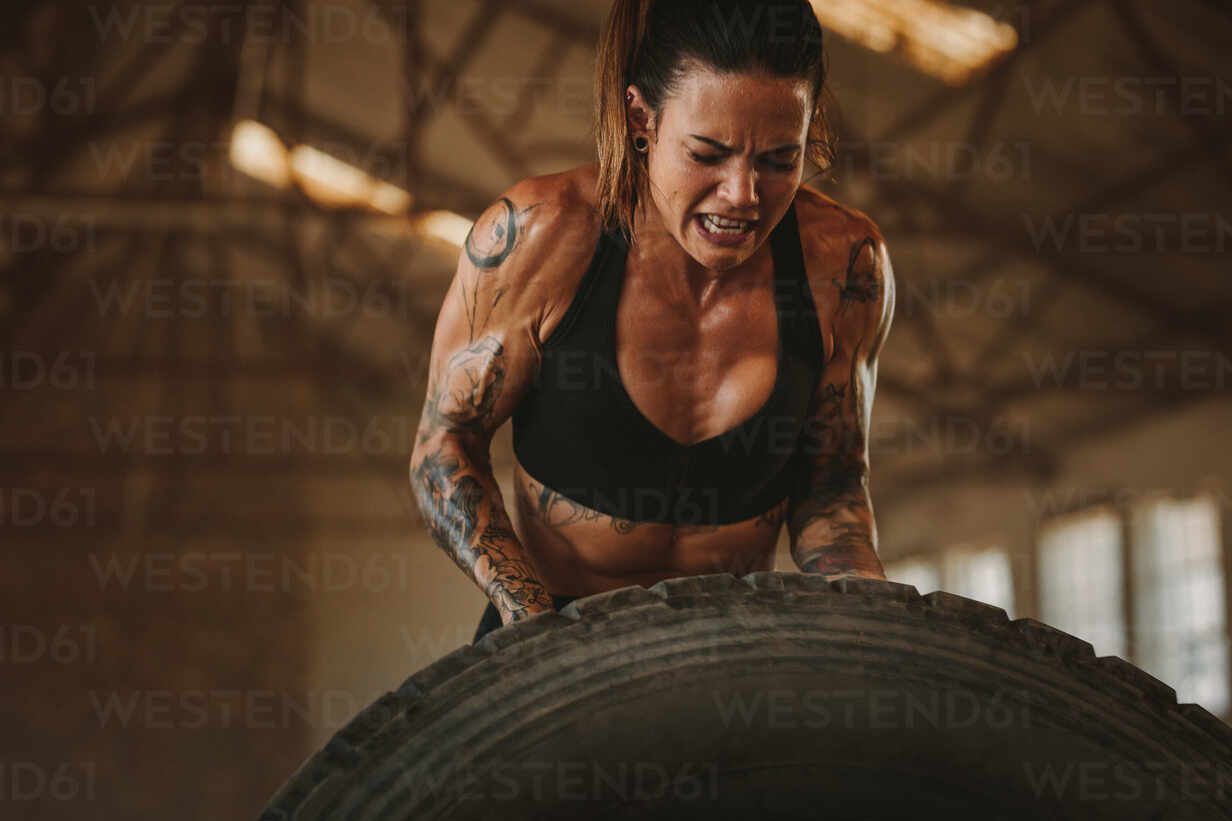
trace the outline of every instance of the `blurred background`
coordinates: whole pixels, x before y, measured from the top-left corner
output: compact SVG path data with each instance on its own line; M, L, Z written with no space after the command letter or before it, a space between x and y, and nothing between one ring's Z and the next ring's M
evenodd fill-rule
M0 574L0 816L16 819L251 818L298 765L366 704L472 636L485 599L425 534L406 482L434 321L471 220L513 181L591 162L592 68L606 0L116 0L8 0L0 14ZM881 361L871 441L872 489L889 578L970 596L1072 632L1143 668L1227 718L1232 374L1231 192L1232 10L1222 0L1056 0L946 3L935 0L817 0L828 39L840 160L810 185L872 216L885 233L898 279L898 311ZM493 463L511 501L509 426L494 443ZM793 570L783 533L778 568Z

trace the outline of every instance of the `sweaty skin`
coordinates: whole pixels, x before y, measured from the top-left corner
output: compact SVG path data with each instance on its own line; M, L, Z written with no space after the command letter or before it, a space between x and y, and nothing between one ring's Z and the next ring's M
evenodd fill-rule
M578 288L600 236L595 165L519 182L480 216L469 236L436 325L425 405L410 468L411 482L427 527L437 542L488 595L506 623L552 607L550 594L578 596L685 575L770 569L780 527L787 523L794 561L806 572L883 578L868 490L867 436L878 354L893 312L893 279L883 241L870 219L800 185L812 102L808 82L753 72L720 72L691 63L674 84L675 90L656 112L634 84L625 90L630 137L645 138L648 193L636 215L615 322L617 367L629 397L647 419L677 443L692 444L738 427L765 403L775 385L777 333L770 234L794 201L806 270L823 337L825 370L809 409L802 440L809 468L786 500L760 517L720 526L692 527L615 520L571 501L515 465L514 478L519 524L514 528L491 470L489 448L492 435L512 414L537 372L544 342L555 331ZM742 230L717 235L703 227L717 220Z
M558 326L579 285L599 236L594 165L517 183L481 216L468 239L436 326L427 397L411 466L411 480L426 524L438 543L495 603L505 623L552 607L548 594L579 596L686 575L771 569L780 527L788 524L794 561L806 572L885 578L875 552L876 534L867 488L867 428L875 378L875 361L893 309L893 278L880 234L869 219L802 185L795 198L807 274L825 344L826 370L811 405L806 444L813 469L808 481L766 514L741 523L686 527L615 519L558 494L515 464L514 477L518 525L514 528L491 470L488 451L492 435L510 416L538 368L541 344ZM657 244L671 239L663 235L630 250L617 316L617 365L627 392L645 416L671 438L686 445L722 433L752 416L768 397L775 381L777 332L769 242L744 262L694 290L664 288Z

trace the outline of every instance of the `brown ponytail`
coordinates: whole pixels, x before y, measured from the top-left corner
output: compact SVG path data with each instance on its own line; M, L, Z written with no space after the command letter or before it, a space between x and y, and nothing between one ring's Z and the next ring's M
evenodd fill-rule
M646 32L652 0L615 0L598 50L595 86L596 113L595 126L598 160L598 200L605 229L619 231L630 241L638 193L645 182L646 169L635 150L631 138L624 95Z

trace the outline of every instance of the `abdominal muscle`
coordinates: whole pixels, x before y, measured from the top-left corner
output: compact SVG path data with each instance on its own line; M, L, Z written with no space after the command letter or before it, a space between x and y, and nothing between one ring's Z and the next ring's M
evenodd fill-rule
M726 572L738 576L756 571L773 569L775 549L787 505L787 499L760 516L745 521L720 525L687 526L629 521L598 512L548 488L528 474L515 459L514 482L519 523L519 535L547 591L557 596L584 596L632 585L650 586L659 581L675 577Z

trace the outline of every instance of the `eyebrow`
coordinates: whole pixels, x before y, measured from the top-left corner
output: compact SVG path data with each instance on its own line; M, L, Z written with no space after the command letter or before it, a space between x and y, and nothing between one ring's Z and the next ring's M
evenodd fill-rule
M716 140L696 134L689 134L690 137L705 143L717 149L727 152L732 152L732 148ZM783 153L790 150L801 150L801 145L797 143L792 143L780 146L761 153L766 154L776 154Z

